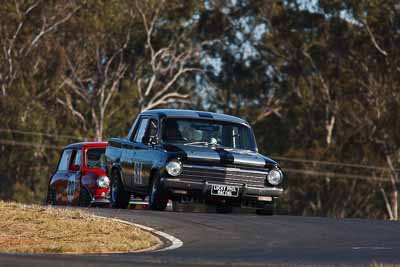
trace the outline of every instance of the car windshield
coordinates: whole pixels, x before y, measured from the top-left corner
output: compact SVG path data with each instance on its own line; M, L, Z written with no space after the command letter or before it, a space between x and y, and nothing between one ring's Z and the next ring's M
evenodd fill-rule
M162 139L163 143L179 143L189 145L211 145L220 146L226 148L249 150L256 151L256 146L254 136L251 129L248 127L240 124L220 121L201 119L171 118L163 119L162 132Z
M105 164L105 148L90 148L86 150L86 167L91 168L100 168L104 166Z

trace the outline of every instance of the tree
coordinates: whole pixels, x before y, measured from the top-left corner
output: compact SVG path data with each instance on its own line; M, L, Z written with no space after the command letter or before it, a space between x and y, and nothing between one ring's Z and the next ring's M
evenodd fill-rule
M85 106L83 110L89 108L91 118L95 131L95 140L102 141L104 134L104 126L107 112L113 114L109 110L111 101L116 94L121 81L126 73L127 65L124 61L124 51L130 38L128 34L126 42L109 56L98 46L96 49L95 64L86 58L77 58L78 62L74 63L67 57L69 69L69 75L64 75L62 83L60 86L63 90L64 94L63 98L57 96L57 102L65 107L76 117L80 120L85 130L88 130L88 121L86 116L73 103L72 97L79 97L83 102ZM93 65L97 66L94 70ZM71 89L73 94L69 93Z
M67 22L81 7L72 5L65 5L63 12L56 10L60 7L55 6L52 16L44 6L45 4L43 0L38 0L27 3L21 3L21 1L17 1L4 4L1 9L3 18L10 18L9 23L4 23L0 31L1 37L1 46L3 51L1 60L0 71L0 80L2 95L6 96L8 91L12 86L18 75L21 75L21 63L28 61L31 53L47 35L57 30L59 26Z
M136 72L137 90L139 98L139 110L143 111L170 104L185 103L190 103L188 91L178 89L179 83L186 74L190 74L194 72L201 72L200 68L195 66L198 65L201 48L204 43L197 43L190 40L190 30L185 30L185 21L171 24L175 26L172 28L168 19L162 14L167 14L167 8L171 8L166 1L135 1L136 7L136 11L142 19L142 24L145 31L145 56L139 64L136 64ZM154 40L157 34L160 35L158 40ZM132 12L132 17L137 14Z

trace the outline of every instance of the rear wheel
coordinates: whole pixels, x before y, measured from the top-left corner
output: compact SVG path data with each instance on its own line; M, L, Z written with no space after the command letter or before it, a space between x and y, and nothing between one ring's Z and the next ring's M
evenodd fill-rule
M91 204L91 198L89 193L87 189L83 187L82 187L80 191L79 200L79 206L85 207L89 207Z
M168 202L168 197L165 191L160 182L160 179L159 175L153 175L153 177L149 194L149 208L153 210L157 210L162 211L166 209Z
M47 196L46 203L50 205L55 205L57 204L56 197L56 193L54 189L50 187L48 190Z
M114 170L112 173L111 186L111 206L114 208L120 208L124 209L128 206L129 202L130 195L125 189L123 185L118 171Z

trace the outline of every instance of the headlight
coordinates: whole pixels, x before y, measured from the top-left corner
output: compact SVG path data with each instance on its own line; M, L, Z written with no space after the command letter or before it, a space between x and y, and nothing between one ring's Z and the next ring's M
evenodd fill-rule
M166 170L169 175L173 176L177 176L181 174L182 170L182 165L180 161L176 160L171 160L173 161L168 162L166 166Z
M274 170L269 171L267 178L268 182L272 185L277 185L281 183L283 179L283 175L281 171L277 169L272 169Z
M98 177L96 182L97 182L98 187L103 188L105 188L109 186L110 185L110 181L108 177L106 176L102 176Z

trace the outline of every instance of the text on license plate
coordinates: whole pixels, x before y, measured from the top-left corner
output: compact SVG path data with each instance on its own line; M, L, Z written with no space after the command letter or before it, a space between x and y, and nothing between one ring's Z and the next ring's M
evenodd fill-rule
M223 196L232 197L238 197L239 191L239 187L235 186L223 185L214 185L213 183L211 190L211 195Z

